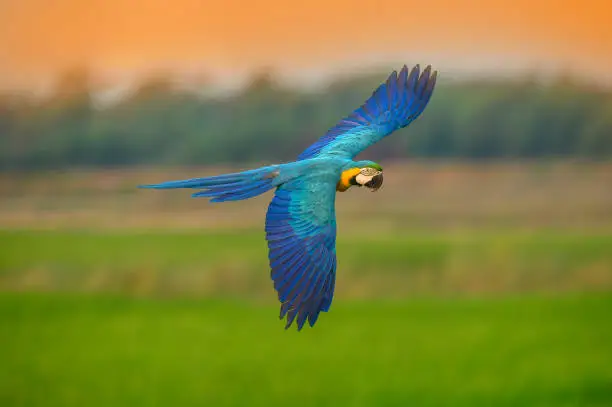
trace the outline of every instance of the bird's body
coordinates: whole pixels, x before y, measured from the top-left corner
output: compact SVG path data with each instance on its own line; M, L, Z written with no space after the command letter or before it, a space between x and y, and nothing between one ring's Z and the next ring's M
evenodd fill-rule
M429 101L436 82L436 75L427 67L421 75L418 65L409 72L406 66L399 73L393 72L386 83L382 84L364 104L340 122L300 155L297 161L237 173L143 186L157 189L186 188L199 189L192 196L210 198L212 203L248 199L275 188L275 194L268 208L265 225L272 279L281 304L280 318L287 318L287 329L295 320L300 330L307 321L313 327L321 311L328 311L331 305L334 289L337 263L335 246L336 234L335 198L337 191L344 192L352 186L366 186L375 192L383 183L382 167L371 161L352 161L358 153L399 128L406 126L420 115Z

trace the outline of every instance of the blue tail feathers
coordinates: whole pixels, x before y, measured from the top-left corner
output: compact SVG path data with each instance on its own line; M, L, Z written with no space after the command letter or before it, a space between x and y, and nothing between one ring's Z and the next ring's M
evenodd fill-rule
M211 198L211 202L218 202L242 200L257 196L277 186L278 182L277 178L280 173L278 166L270 166L238 173L234 173L215 176L165 182L157 184L139 185L139 188L160 189L176 189L180 188L199 189L202 191L193 193L191 197L202 197Z

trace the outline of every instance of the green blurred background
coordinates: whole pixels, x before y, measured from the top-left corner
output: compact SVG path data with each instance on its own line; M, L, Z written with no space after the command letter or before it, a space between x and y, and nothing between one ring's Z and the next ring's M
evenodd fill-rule
M426 112L414 123L361 155L385 167L385 186L375 194L356 189L338 195L338 273L334 303L313 328L284 330L269 273L263 223L271 193L243 202L210 204L181 191L136 190L138 184L203 176L291 160L342 117L363 102L393 68L436 60L456 44L452 42L438 42L435 54L411 53L408 40L398 65L355 50L368 64L343 75L339 68L318 87L298 80L288 81L282 67L250 69L246 80L230 79L222 87L203 70L195 77L176 71L146 70L119 84L106 82L101 69L85 59L55 72L48 90L0 87L0 406L9 406L435 406L611 406L612 398L612 94L609 84L559 68L556 74L539 75L537 65L519 74L473 69L469 75L451 63L440 63L440 80ZM23 77L0 71L5 84Z

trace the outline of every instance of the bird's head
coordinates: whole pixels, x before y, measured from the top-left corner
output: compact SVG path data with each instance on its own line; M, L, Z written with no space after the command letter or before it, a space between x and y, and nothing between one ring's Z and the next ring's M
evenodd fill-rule
M355 175L355 183L360 186L364 186L368 188L373 192L374 192L381 188L383 184L383 172L381 166L375 167L370 166L361 168L359 173Z
M337 190L342 192L354 185L360 187L364 186L368 188L373 192L377 191L383 184L383 170L381 166L376 163L370 161L357 163L361 165L359 165L344 171L338 184Z

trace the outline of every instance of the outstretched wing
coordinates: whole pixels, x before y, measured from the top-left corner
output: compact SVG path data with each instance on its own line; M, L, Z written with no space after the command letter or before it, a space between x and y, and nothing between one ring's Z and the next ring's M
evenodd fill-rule
M298 177L280 186L269 206L266 217L266 237L268 242L271 276L281 304L280 319L287 317L286 329L296 320L299 331L308 319L310 326L314 325L321 311L328 311L331 305L335 282L336 258L335 244L336 232L335 209L335 189L338 175L323 168Z
M437 72L431 73L431 66L427 66L421 74L418 64L409 72L405 64L399 74L395 71L391 74L385 83L381 84L367 101L350 115L341 121L301 154L297 159L301 160L323 155L334 155L349 158L353 158L363 150L400 128L407 126L421 114L430 100L436 82Z

